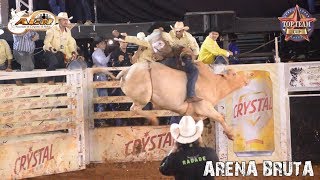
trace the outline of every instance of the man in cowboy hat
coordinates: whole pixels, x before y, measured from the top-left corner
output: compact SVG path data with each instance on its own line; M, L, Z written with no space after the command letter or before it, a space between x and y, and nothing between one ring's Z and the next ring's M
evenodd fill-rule
M76 42L74 38L72 36L69 28L67 28L69 24L69 20L73 18L67 16L69 15L65 12L60 12L56 18L57 19L59 23L51 28L52 29L47 30L46 35L44 40L44 44L43 48L45 51L44 55L45 61L47 65L48 66L46 70L49 71L54 71L58 68L64 68L66 67L65 63L76 58L77 56L76 46ZM48 81L49 84L54 84L54 78L49 78Z
M0 70L12 71L11 64L13 58L11 50L9 45L6 40L2 39L0 39ZM0 34L1 36L4 32L1 28L0 30ZM8 61L7 65L6 66L6 61Z
M162 161L159 169L162 174L168 176L174 176L176 180L183 179L192 179L196 180L203 179L213 179L213 177L203 177L203 173L206 165L206 161L213 161L213 164L218 161L218 158L215 151L211 148L205 147L200 147L200 140L203 129L203 121L201 120L195 123L194 119L190 116L183 116L179 124L175 123L171 125L170 130L171 136L176 142L176 144L170 152Z
M195 90L195 86L198 76L199 72L197 67L194 65L193 60L195 60L199 53L199 46L195 38L189 33L186 31L190 29L189 28L188 26L184 26L184 23L179 21L175 23L174 27L171 26L172 29L169 33L169 35L172 41L171 40L171 45L174 47L181 47L188 48L192 50L191 55L192 53L191 59L189 58L184 58L182 59L184 68L183 68L187 75L188 82L187 83L187 97L186 101L189 102L194 102L201 101L202 99L196 96Z
M199 46L196 40L187 30L189 30L189 28L188 26L184 26L184 24L185 23L177 21L174 26L169 25L172 29L169 33L170 36L172 40L171 44L173 45L171 46L178 46L190 48L193 52L193 53L196 57L199 53Z

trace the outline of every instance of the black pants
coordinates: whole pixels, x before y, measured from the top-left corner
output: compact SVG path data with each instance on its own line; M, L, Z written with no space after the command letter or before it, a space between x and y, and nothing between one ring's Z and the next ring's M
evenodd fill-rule
M66 66L64 60L64 54L61 52L53 53L49 51L46 51L44 54L45 61L46 67L47 65L46 71L55 71L57 69L62 68L66 68ZM49 77L48 76L47 81L53 81L56 79L53 77Z

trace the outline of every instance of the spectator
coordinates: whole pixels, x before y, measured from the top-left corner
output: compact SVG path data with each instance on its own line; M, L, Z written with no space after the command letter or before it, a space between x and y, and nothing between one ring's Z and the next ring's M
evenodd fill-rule
M126 42L120 42L120 46L115 49L112 53L110 58L111 62L110 64L114 67L130 66L131 64L132 55L127 51L127 47L128 43ZM114 103L116 104L111 104L112 111L118 111L129 110L131 105L132 104L124 103ZM119 87L115 89L113 89L111 93L112 96L123 96L124 94ZM123 120L119 119L115 119L115 123L117 127L118 126L124 125L124 124Z
M227 59L224 58L234 54L230 51L228 51L220 48L216 41L219 36L219 33L216 31L211 31L208 36L207 36L200 49L200 51L198 59L204 63L207 64L216 64L214 70L217 74L223 73L224 69L224 65L219 65L222 64L227 64L229 63Z
M65 7L65 0L49 0L49 4L52 12L56 15L57 15L61 12L65 12L66 8Z
M93 63L95 67L107 67L107 65L110 59L110 55L108 56L105 55L104 51L106 48L106 44L105 40L100 37L96 37L94 40L94 43L96 47L96 50L93 52L92 57ZM106 81L108 80L106 74L102 73L96 73L94 77L94 80L97 81ZM108 96L108 93L106 88L100 88L102 89L97 89L98 95L99 97L104 96ZM97 112L101 112L105 111L106 107L102 104L98 104L97 107Z
M74 38L72 36L70 30L66 27L68 27L69 21L72 18L69 18L67 13L66 12L62 12L58 14L57 18L59 22L60 23L56 25L47 31L45 36L43 49L45 50L44 56L46 64L47 64L47 71L54 71L58 68L65 68L66 66L66 62L70 61L71 60L76 59L77 55L76 48L76 42ZM54 78L48 78L48 84L55 84L55 82Z
M119 48L116 48L115 51L112 52L111 59L112 66L115 67L131 66L132 64L131 65L132 54L128 52L127 53L127 49L128 43L126 42L120 42L120 44Z
M125 36L121 35L123 34L121 33L117 30L113 30L112 33L113 37L119 39L125 39ZM120 45L119 41L114 41L115 46L120 46ZM127 33L122 33L125 34Z
M93 67L107 67L107 65L110 59L110 53L109 56L106 56L105 51L107 44L105 40L103 38L99 37L95 37L93 43L95 47L95 50L92 55ZM99 72L94 74L94 81L107 81L108 79L106 74L102 72ZM99 104L95 104L95 112L102 112L106 111L108 105L100 103ZM99 97L106 96L108 96L108 89L104 88L98 88L97 91ZM105 119L98 119L100 120L95 120L95 126L101 126L107 123Z
M240 53L240 51L236 42L237 38L237 35L233 33L232 33L228 35L229 39L229 43L228 50L232 52L233 54L233 56L229 57L229 63L232 64L239 64L239 60L238 56Z
M73 8L73 13L77 22L77 23L82 24L84 21L84 25L91 25L92 23L92 14L90 6L88 2L88 0L79 0L75 1L71 1L74 2L71 4L74 9Z
M13 54L15 59L21 66L20 70L23 71L32 71L34 68L34 55L33 55L35 48L35 43L39 38L39 34L33 31L29 31L25 33L17 35L18 34L13 34L13 41L14 39L13 46ZM18 86L23 85L23 84L22 80L17 80L16 83ZM28 79L23 79L24 83L28 82Z
M218 161L218 158L215 151L211 148L203 147L200 146L200 142L201 136L203 129L203 122L202 120L195 123L194 119L190 116L184 116L181 120L179 124L174 123L170 127L170 132L173 138L176 142L169 154L162 160L161 164L159 169L162 174L168 176L174 176L176 180L193 179L191 180L210 179L215 179L212 177L203 177L203 173L206 165L206 161L213 161L213 164Z
M9 45L6 40L2 39L0 39L0 70L12 71L12 66L11 68L12 63L12 59L13 59L12 53ZM0 30L0 34L1 36L4 32L1 28ZM7 65L6 63L7 60Z

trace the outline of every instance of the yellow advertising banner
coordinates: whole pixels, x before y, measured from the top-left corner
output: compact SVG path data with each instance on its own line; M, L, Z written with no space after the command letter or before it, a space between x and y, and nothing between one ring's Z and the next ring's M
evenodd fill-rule
M283 64L256 64L254 65L243 65L229 66L236 71L244 71L249 72L253 75L248 85L236 91L224 99L219 105L225 107L226 121L233 127L235 134L235 141L228 141L228 145L225 148L226 154L219 152L220 157L226 157L222 160L235 161L245 161L256 160L256 163L261 163L265 160L286 161L290 159L290 155L284 153L290 151L290 146L288 133L288 119L286 115L285 106L286 106L285 99L286 95L285 91L283 74L284 74ZM226 138L220 133L218 129L219 138Z

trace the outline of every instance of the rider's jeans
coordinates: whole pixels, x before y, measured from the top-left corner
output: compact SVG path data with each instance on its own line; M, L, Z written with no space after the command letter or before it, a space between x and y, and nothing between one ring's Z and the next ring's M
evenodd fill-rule
M186 72L187 76L187 97L191 97L196 95L195 90L195 85L198 78L199 73L198 69L192 61L192 59L183 59L184 67L184 71Z

